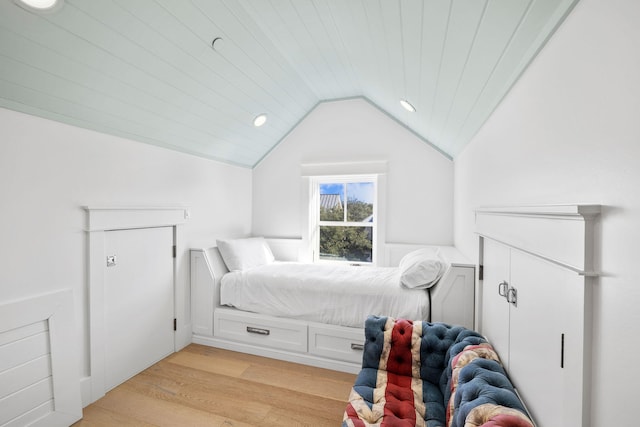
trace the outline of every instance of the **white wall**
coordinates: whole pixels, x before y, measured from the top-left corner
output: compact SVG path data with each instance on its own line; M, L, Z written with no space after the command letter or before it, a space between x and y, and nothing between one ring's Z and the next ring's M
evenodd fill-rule
M253 234L274 237L305 237L304 209L306 194L301 176L300 164L382 161L387 161L386 190L386 241L391 242L436 244L449 245L453 243L453 162L364 99L352 99L320 103L253 171Z
M68 287L74 291L79 347L83 350L80 359L84 361L82 376L88 376L87 256L86 215L82 205L117 206L139 206L182 205L191 207L191 218L183 227L186 247L212 245L218 236L250 234L252 171L86 130L0 108L0 202L0 303ZM179 254L182 268L188 268L188 253ZM178 274L185 277L184 271Z
M636 425L637 384L640 380L637 357L640 346L637 336L640 331L640 273L638 269L640 232L640 117L640 3L635 0L581 0L574 10L465 151L455 161L455 242L464 253L477 259L477 239L474 233L473 208L489 205L542 204L581 202L605 204L600 231L602 277L595 287L592 410L592 426Z

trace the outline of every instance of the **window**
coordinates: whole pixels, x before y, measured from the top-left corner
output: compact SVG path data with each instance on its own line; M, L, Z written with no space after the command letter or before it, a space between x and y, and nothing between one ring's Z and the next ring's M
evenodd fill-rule
M338 176L317 178L313 182L314 208L315 261L330 261L352 263L375 263L376 222L376 177L367 176L347 177Z

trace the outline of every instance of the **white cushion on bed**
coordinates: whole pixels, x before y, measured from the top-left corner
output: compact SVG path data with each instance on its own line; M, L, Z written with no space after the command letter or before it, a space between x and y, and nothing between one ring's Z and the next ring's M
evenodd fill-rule
M427 289L434 285L439 280L449 267L448 263L437 250L430 248L424 248L410 252L401 259L399 267L401 274L400 280L402 285L408 288L417 289Z
M275 260L272 252L266 241L263 237L253 237L247 238L228 240L217 240L217 246L223 259L229 271L242 271L251 268L271 263Z

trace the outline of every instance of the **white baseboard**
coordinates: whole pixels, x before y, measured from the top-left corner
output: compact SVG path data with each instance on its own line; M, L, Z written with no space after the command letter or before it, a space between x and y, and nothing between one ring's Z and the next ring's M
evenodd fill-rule
M361 365L354 363L336 360L305 354L296 353L287 351L256 346L248 344L235 342L223 339L198 335L193 335L192 340L193 343L234 351L265 357L327 369L343 372L357 374L361 369Z

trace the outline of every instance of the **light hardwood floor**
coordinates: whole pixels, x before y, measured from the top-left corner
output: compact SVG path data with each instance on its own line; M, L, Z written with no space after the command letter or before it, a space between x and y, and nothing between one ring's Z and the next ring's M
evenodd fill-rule
M72 426L76 427L99 426L264 426L340 426L344 410L355 375L238 353L194 344L166 358L107 393L105 397L83 409L84 418Z

